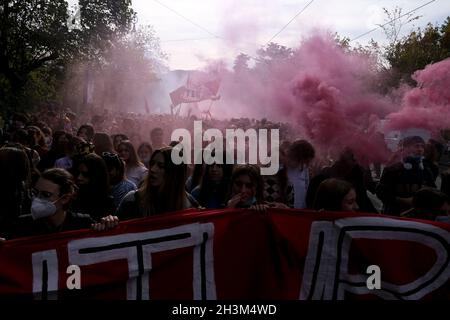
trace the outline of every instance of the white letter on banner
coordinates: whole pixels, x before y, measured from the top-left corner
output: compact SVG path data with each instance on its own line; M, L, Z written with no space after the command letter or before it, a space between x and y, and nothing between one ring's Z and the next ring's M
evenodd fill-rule
M407 221L377 217L342 218L333 222L312 222L309 242L300 295L300 299L310 299L339 300L344 299L346 291L356 294L373 294L385 299L393 300L397 299L410 300L418 300L445 284L450 278L450 261L449 257L450 239L450 232L430 224L411 221ZM399 240L408 243L415 242L428 247L435 252L436 258L434 265L425 273L409 283L399 285L381 280L381 290L370 290L366 285L367 274L350 274L348 270L350 249L352 241L358 239L387 240Z
M190 247L194 248L193 274L193 285L194 299L216 299L216 292L214 276L213 251L214 224L210 223L202 224L196 223L167 229L138 233L131 233L112 236L81 239L72 241L68 245L69 263L83 266L124 259L128 261L128 267L129 279L127 283L127 300L150 300L149 283L149 273L152 268L151 257L152 253Z
M41 300L53 300L57 299L58 283L58 259L56 250L49 250L45 251L35 252L32 255L33 285L33 293L34 299Z

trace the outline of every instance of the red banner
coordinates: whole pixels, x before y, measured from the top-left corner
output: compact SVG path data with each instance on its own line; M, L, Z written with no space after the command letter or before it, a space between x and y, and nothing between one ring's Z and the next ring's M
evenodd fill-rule
M188 78L185 86L182 86L173 91L169 94L174 107L182 103L193 103L202 101L207 100L218 100L219 96L217 95L220 85L220 78L216 74L197 71L191 71L188 76Z
M394 299L409 300L450 298L450 224L381 216L344 213L322 213L294 210L271 210L263 215L250 210L226 210L200 211L191 210L121 223L116 229L106 232L97 232L85 230L3 242L0 246L0 296L36 299L230 299ZM72 288L74 276L79 276L80 289ZM375 285L378 273L379 288Z

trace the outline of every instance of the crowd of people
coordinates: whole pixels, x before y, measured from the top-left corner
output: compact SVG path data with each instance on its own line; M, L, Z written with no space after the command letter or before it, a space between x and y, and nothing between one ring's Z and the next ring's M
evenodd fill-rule
M250 119L209 120L203 123L204 128L280 129L280 168L274 176L262 176L258 165L217 163L189 165L185 163L175 164L171 159L172 150L180 141L170 141L170 133L177 128L193 129L193 118L185 118L175 115L143 115L118 113L92 108L80 114L67 110L42 108L40 112L31 114L15 113L5 120L0 132L0 239L11 239L86 228L102 231L114 228L120 221L172 212L188 208L247 208L261 212L270 207L281 208L309 209L318 213L325 211L361 212L449 222L450 197L450 173L439 166L439 160L445 151L442 141L425 141L420 135L402 138L395 159L389 164L374 164L367 168L359 164L351 149L345 149L337 160L324 164L318 157L315 147L305 139L295 139L294 128L289 124ZM215 155L226 160L226 152Z

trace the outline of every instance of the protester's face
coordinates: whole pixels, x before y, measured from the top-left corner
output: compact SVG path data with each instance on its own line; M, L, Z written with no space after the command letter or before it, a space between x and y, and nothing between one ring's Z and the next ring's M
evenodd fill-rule
M423 156L425 151L425 145L422 143L416 143L407 147L406 150L407 154L411 156Z
M213 182L218 183L222 180L223 176L223 168L221 165L217 164L211 164L213 165L209 166L209 179Z
M88 184L89 184L89 171L86 165L84 164L80 164L79 169L79 173L77 179L77 184L80 186L84 186Z
M119 136L116 136L114 139L114 146L115 150L117 150L120 143L124 140L123 137Z
M150 162L149 165L149 176L148 181L150 186L153 187L157 187L161 186L164 180L165 170L165 163L163 155L161 153L157 153Z
M163 143L163 132L161 130L157 130L159 131L154 132L151 137L152 143L153 144L157 146L162 145Z
M25 128L25 124L21 121L17 120L15 120L13 124L14 128L17 130Z
M354 189L351 189L347 194L342 201L342 211L354 212L358 210L359 208L356 201L356 193Z
M256 185L247 174L239 176L233 181L232 192L233 196L239 194L244 194L245 196L244 200L243 198L243 203L249 200L256 195Z
M59 195L60 190L60 186L48 180L43 178L39 178L34 188L33 192L36 197L54 203L58 211L64 204L64 200Z
M48 147L50 147L52 143L52 136L50 135L46 135L48 134L44 135L44 139L47 146Z
M83 128L84 129L81 129L77 135L79 137L85 140L86 141L88 141L87 129Z
M442 206L439 211L440 211L441 214L445 215L449 215L450 211L450 203L446 202L442 205Z
M150 149L146 147L144 147L139 150L139 156L141 160L145 160L150 158L151 156Z
M120 157L126 162L128 161L130 157L130 153L128 149L125 145L119 145L118 150L117 150Z
M311 159L307 159L303 161L300 160L295 158L290 157L286 157L286 159L288 167L292 168L307 167L309 166L312 160L312 157Z

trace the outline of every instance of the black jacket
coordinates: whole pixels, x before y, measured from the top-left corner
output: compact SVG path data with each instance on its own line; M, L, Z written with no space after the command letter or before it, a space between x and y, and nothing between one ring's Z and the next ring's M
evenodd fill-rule
M385 168L376 191L377 196L384 203L384 213L398 216L403 212L412 208L398 202L396 198L409 198L413 197L414 193L423 187L436 187L431 169L425 163L422 168L415 164L409 166L400 162Z
M44 219L33 220L32 215L26 215L20 216L11 228L11 233L7 237L7 239L25 237L36 236L56 233L61 232L77 230L84 229L89 229L94 222L95 222L89 215L76 213L69 211L66 213L66 217L64 221L60 226L56 227L49 226Z

